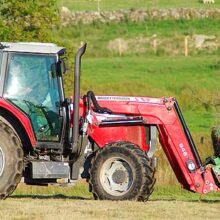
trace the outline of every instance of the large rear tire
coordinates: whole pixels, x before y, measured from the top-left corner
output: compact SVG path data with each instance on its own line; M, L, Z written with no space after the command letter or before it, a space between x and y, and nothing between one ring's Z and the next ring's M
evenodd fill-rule
M90 190L93 194L95 199L106 200L131 200L146 201L149 197L153 191L155 182L154 173L155 173L155 169L151 164L150 160L145 153L137 146L131 143L123 142L118 142L106 146L104 149L100 149L92 160L92 164L90 172Z
M4 199L8 196L14 191L21 179L23 170L23 151L21 146L21 142L14 130L11 127L0 120L0 199Z

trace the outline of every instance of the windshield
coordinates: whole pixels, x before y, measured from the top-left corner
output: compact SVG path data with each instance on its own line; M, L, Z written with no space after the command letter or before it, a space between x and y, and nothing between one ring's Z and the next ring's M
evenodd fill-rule
M29 54L11 53L9 56L9 62L7 74L6 84L4 88L4 97L10 101L18 107L27 114L31 121L36 137L38 141L59 141L60 134L61 130L62 121L59 115L59 103L60 99L58 83L58 79L52 73L52 67L56 62L56 56Z

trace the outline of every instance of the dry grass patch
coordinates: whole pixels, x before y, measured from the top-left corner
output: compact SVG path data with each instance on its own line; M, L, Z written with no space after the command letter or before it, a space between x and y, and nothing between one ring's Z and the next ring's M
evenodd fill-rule
M198 194L191 193L181 189L180 186L167 186L161 185L157 186L149 201L145 203L141 202L127 201L120 202L110 201L97 201L93 200L91 193L88 192L88 185L84 182L79 182L73 187L65 187L51 186L47 187L31 186L20 184L12 196L7 199L0 202L0 219L43 219L47 220L54 219L114 219L124 219L128 220L139 219L182 219L186 218L191 219L210 219L214 218L218 219L220 211L220 193L213 193L205 196L201 196Z

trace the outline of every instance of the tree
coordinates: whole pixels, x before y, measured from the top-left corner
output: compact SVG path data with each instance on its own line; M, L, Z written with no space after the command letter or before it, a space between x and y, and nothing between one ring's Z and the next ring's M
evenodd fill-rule
M0 41L51 41L52 36L51 35L50 30L59 23L59 14L57 6L56 0L36 0L38 1L32 0L0 0Z

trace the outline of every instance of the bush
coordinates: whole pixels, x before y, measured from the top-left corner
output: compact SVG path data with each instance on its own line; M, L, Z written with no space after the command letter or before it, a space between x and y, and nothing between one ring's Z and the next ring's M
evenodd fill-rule
M52 37L50 33L53 27L58 24L59 20L58 18L59 16L56 0L37 0L39 1L31 0L0 0L0 41L50 41Z

